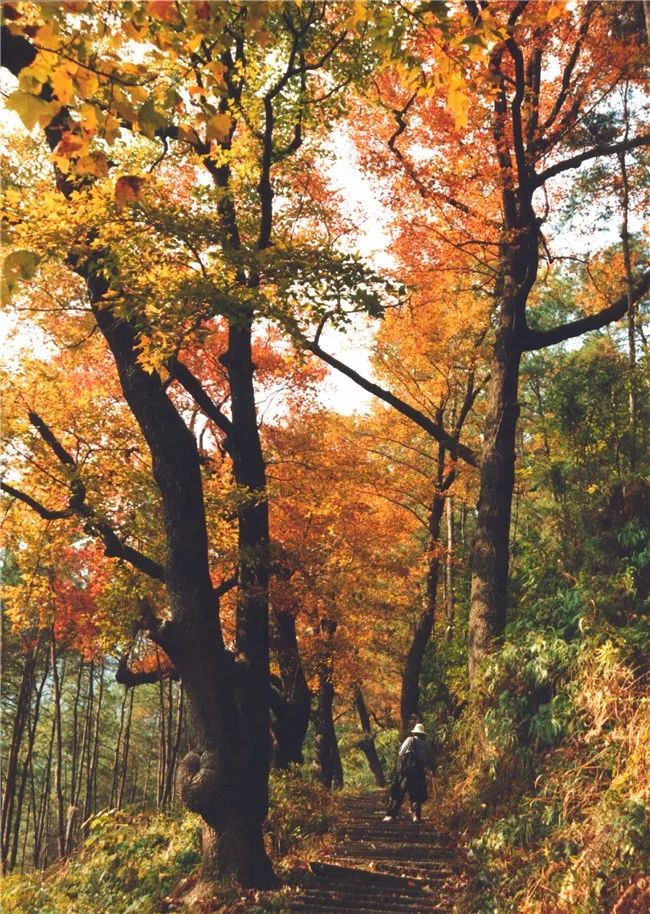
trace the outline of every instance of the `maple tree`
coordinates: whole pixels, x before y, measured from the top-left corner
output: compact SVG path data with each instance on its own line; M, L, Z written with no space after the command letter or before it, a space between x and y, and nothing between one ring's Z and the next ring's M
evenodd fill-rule
M514 3L459 3L444 24L435 15L414 15L407 80L399 68L377 81L370 108L359 112L362 161L383 181L389 211L392 198L414 200L408 216L416 218L431 241L422 255L431 276L451 271L469 281L474 294L492 302L490 378L481 452L456 446L457 457L480 468L481 478L473 561L469 648L470 677L478 684L482 662L502 634L506 623L510 517L514 484L519 365L524 354L552 346L622 318L649 291L650 275L642 262L611 277L608 283L618 291L563 324L545 327L537 322L534 309L538 286L562 266L562 254L554 253L549 232L566 182L581 165L641 150L650 143L642 117L633 136L621 120L605 129L601 123L603 113L621 108L620 84L642 84L647 50L633 19L608 4ZM321 351L316 339L314 349L320 357L425 427L410 406ZM445 441L445 428L428 420L432 436Z
M198 748L183 759L185 802L204 816L206 865L236 874L245 884L268 884L273 878L260 833L266 813L269 756L268 615L269 535L265 469L257 423L251 342L253 322L263 316L288 319L299 289L318 288L317 310L346 292L368 304L372 299L354 262L336 257L337 277L329 294L327 266L304 245L288 249L281 241L281 222L274 239L274 177L298 150L315 111L322 118L337 109L337 91L349 78L349 69L363 67L346 10L314 3L267 6L154 3L143 6L106 4L106 18L85 3L53 8L29 4L8 5L3 63L20 81L8 102L29 129L42 124L56 174L56 188L66 201L51 208L49 257L56 256L84 282L93 317L115 360L124 397L151 452L153 476L160 491L166 543L165 566L118 540L112 551L166 586L172 620L159 620L145 602L142 623L152 640L167 652L184 683ZM235 580L214 587L209 568L206 516L197 443L167 391L170 381L182 385L223 436L238 491L238 555L235 654L227 649L214 605ZM154 250L150 269L142 271L146 234L159 245L171 232L164 197L157 215L156 182L151 180L151 212L146 215L145 174L133 172L139 157L150 171L163 163L171 141L194 174L201 168L212 189L197 193L198 211L186 214L196 228L182 237L193 259L188 265L171 248L167 259ZM180 346L200 336L203 323L223 314L228 328L227 349L221 356L228 380L231 416L226 416L177 354ZM70 468L70 502L62 513L91 513L74 458L44 421L35 425L61 464ZM21 253L9 276L31 277L34 258ZM131 210L138 244L124 244L123 220ZM130 164L115 179L105 145ZM53 513L25 493L4 489L44 514ZM18 251L28 233L17 215L13 243ZM265 46L270 28L275 36L275 60L271 70ZM129 60L128 42L140 44L141 60ZM317 78L327 64L334 86ZM292 256L299 267L297 274L286 273ZM65 229L56 209L66 207ZM191 223L181 221L175 231L182 233ZM114 532L104 527L104 540Z
M589 537L603 539L629 568L616 568L611 618L636 626L632 597L643 560L624 476L642 466L646 398L640 367L645 357L642 303L650 284L646 247L635 232L647 192L647 116L642 104L647 42L636 15L607 2L356 3L76 2L4 4L5 105L24 125L4 138L6 239L2 300L26 328L3 378L7 405L3 444L12 467L3 478L8 627L17 655L11 671L12 728L3 793L2 867L12 869L31 854L37 867L72 854L101 798L118 809L135 800L167 807L175 793L202 818L204 872L263 887L275 883L266 841L270 766L296 771L313 749L313 774L328 789L359 777L359 749L376 784L383 784L387 741L422 715L449 734L468 697L495 699L487 712L472 707L484 758L498 772L519 750L551 744L562 725L547 672L565 649L540 609L523 678L548 648L552 656L528 694L512 664L513 645L532 622L531 602L558 584L534 555L536 512L547 520L558 569L588 569ZM383 201L392 264L382 271L353 251L361 230L329 172L340 130L353 141L372 193ZM331 327L350 334L358 314L374 319L370 379L328 350ZM329 368L342 373L376 399L364 416L339 416L318 401ZM615 477L622 488L610 495L633 519L614 544L578 492L598 495ZM627 321L627 363L619 336L583 345L575 359L555 345ZM107 716L119 726L110 764L102 769L100 730ZM607 217L609 236L579 239L599 207ZM474 544L454 541L468 516ZM516 620L510 643L498 651L508 618ZM472 593L460 558L472 552ZM155 740L159 773L148 776Z

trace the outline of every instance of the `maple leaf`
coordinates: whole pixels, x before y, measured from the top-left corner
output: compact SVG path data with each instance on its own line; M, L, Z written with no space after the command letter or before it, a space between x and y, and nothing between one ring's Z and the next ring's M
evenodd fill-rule
M208 140L215 140L220 143L226 142L232 128L232 119L230 115L226 113L221 113L214 116L207 121L206 126L206 136Z
M150 0L145 5L148 13L153 17L161 21L175 23L179 21L179 18L175 0Z
M45 125L53 118L61 107L56 103L48 102L37 96L25 91L18 90L8 97L5 103L7 108L16 112L20 118L27 130L31 132L38 123Z
M39 261L38 257L34 252L27 250L19 250L10 253L4 260L2 281L0 295L3 304L9 303L13 291L19 281L32 278L34 274Z
M131 175L126 175L117 179L115 187L115 204L118 212L122 211L124 207L127 203L137 201L140 197L143 181L142 177Z

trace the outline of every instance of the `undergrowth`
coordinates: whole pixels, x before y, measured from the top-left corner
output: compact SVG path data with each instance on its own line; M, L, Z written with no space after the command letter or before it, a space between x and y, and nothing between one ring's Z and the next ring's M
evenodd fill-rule
M2 880L2 914L165 914L174 911L184 914L232 914L280 911L284 908L284 892L246 892L230 882L208 883L201 878L201 829L199 816L180 811L164 814L139 813L128 807L122 810L107 810L90 819L87 838L79 852L64 863L54 865L46 871L9 875ZM319 785L303 779L295 772L273 773L270 784L271 806L265 829L265 839L277 872L290 883L292 870L304 864L305 856L316 852L321 842L325 842L335 819L335 799Z
M469 914L608 914L627 888L650 872L650 688L640 651L644 619L629 628L616 628L599 618L589 601L580 602L574 590L569 600L573 616L569 625L558 624L557 610L544 628L537 619L534 633L525 625L511 627L506 642L485 672L483 708L470 707L456 731L454 750L443 776L439 814L451 827L465 832L472 879L463 908ZM484 744L478 754L471 736L482 728Z

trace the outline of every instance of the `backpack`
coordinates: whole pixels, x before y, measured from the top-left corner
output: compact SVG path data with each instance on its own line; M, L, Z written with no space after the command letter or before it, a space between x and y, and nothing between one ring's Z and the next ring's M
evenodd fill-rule
M420 762L415 747L415 742L414 739L410 746L401 757L401 768L404 773L410 772L420 767Z

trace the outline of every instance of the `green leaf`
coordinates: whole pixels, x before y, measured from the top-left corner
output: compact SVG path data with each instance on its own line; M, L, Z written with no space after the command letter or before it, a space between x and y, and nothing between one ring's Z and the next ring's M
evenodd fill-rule
M167 125L167 120L160 112L155 109L154 104L152 100L148 100L139 108L137 117L140 128L143 134L149 138L153 138L156 130L161 128Z
M18 282L32 278L34 274L40 258L33 252L26 250L18 250L10 253L4 260L2 281L0 291L0 298L3 304L9 304L11 296Z
M31 132L42 117L47 117L49 121L54 114L56 109L52 104L37 96L21 90L18 90L7 98L6 103L7 108L16 112L19 116L26 128Z

